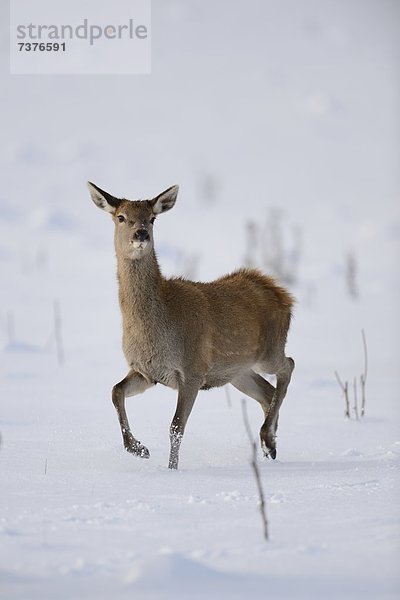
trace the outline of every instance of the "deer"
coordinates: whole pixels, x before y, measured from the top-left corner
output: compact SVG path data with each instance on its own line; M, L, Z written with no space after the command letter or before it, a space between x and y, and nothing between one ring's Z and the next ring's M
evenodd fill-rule
M243 268L211 282L199 282L181 278L166 278L162 275L154 248L154 225L157 218L174 207L179 188L176 184L155 197L145 200L131 200L115 197L93 183L87 182L91 197L96 206L110 214L114 223L114 239L119 289L119 302L122 315L122 348L129 367L128 375L112 388L112 401L117 413L125 449L137 457L150 458L149 450L132 434L125 407L126 398L140 394L159 383L177 391L177 405L170 427L170 448L168 468L178 469L179 452L186 425L199 391L223 386L229 383L242 393L256 400L263 410L264 420L260 430L261 449L266 457L276 459L276 439L279 411L286 394L295 364L293 359L284 354L294 301L293 296L274 279L255 269ZM272 385L262 374L276 375L276 385Z

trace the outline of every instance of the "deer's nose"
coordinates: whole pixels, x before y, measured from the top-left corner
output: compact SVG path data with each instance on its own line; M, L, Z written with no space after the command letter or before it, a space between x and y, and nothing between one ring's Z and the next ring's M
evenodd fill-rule
M135 238L141 242L149 240L150 237L148 232L147 230L142 228L142 229L137 230L134 236Z

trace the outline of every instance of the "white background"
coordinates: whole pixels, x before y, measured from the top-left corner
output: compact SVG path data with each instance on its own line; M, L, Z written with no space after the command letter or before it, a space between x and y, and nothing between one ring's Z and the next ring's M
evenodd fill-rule
M0 591L3 598L188 598L398 598L399 330L399 96L398 92L399 6L393 1L174 1L161 1L152 3L153 74L136 76L9 76L7 17L2 4L1 90L0 303L0 435ZM231 388L231 408L223 389L200 393L183 440L179 473L168 472L168 427L175 408L175 393L159 386L127 403L133 431L152 453L149 462L125 454L110 397L111 386L125 375L110 217L93 206L85 185L87 178L118 197L147 198L178 182L180 191L175 209L157 220L155 235L158 254L164 274L187 274L198 262L193 276L206 281L242 265L246 254L246 223L250 219L263 226L275 208L280 210L286 260L292 251L295 227L302 233L301 258L294 292L298 301L288 343L288 354L296 359L296 370L280 415L277 461L260 461L272 540L263 542L254 480L249 465L249 446L241 417L240 394ZM333 371L350 381L363 370L361 327L366 331L369 353L366 416L362 422L343 419L344 402ZM60 301L66 363L58 366L53 334L53 299ZM351 250L357 262L358 301L350 298L345 285L346 257ZM256 436L263 417L255 402L247 400L251 426ZM268 248L269 236L265 232L261 245ZM14 336L6 329L13 318Z

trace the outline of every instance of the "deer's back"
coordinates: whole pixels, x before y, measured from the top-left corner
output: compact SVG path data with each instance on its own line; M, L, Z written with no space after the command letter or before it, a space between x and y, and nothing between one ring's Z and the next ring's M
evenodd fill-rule
M183 354L190 367L194 364L199 371L204 370L208 372L206 386L222 385L233 378L240 368L248 368L257 364L266 366L283 353L290 321L293 299L288 292L277 284L273 278L268 277L253 269L243 269L209 283L193 282L181 279L166 280L166 299L174 329L181 333L177 336L184 341Z
M218 324L225 328L240 321L246 321L249 326L256 322L259 326L260 320L265 321L268 317L273 319L280 315L290 317L294 300L292 296L271 277L266 276L254 269L242 269L211 282L194 282L179 278L166 281L168 301L170 305L176 300L177 304L188 312L194 314L198 311L218 328Z

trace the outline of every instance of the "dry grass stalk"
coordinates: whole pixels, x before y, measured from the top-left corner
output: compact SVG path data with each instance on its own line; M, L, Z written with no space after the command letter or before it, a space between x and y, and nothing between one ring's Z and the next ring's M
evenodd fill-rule
M252 453L250 463L252 467L256 481L259 497L259 504L262 521L264 539L269 540L268 524L265 499L257 460L257 446L252 434L248 419L246 404L246 400L242 399L242 406L243 418L245 426L249 439L252 450Z

